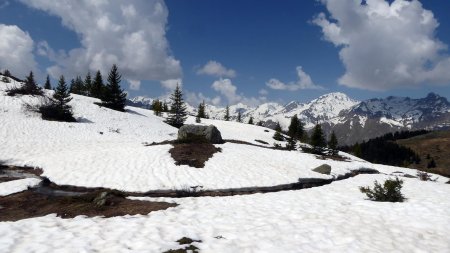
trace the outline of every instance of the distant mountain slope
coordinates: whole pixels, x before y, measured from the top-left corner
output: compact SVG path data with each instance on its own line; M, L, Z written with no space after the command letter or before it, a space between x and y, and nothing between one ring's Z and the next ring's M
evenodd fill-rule
M439 174L446 176L450 176L450 131L436 131L423 135L422 135L407 139L399 140L396 142L399 144L410 148L420 155L421 161L418 165L411 166L411 168L415 168ZM436 164L436 168L426 168L432 158Z
M450 104L446 98L433 93L428 94L425 98L414 99L407 97L397 97L377 98L360 101L353 100L343 93L337 92L323 95L307 103L300 103L296 101L292 101L284 105L272 102L266 103L253 107L240 103L230 106L230 112L231 120L236 120L239 111L241 112L243 123L247 122L251 116L255 122L264 121L264 126L274 128L277 122L286 130L293 115L298 115L308 131L317 123L321 124L328 135L332 130L337 133L340 144L351 144L379 136L387 133L405 129L409 130L426 129L432 130L441 129L450 129ZM211 119L223 119L225 114L225 108L211 105L206 105L206 111ZM129 100L129 105L149 108L153 98L137 97ZM188 112L192 115L196 115L196 106L188 105Z

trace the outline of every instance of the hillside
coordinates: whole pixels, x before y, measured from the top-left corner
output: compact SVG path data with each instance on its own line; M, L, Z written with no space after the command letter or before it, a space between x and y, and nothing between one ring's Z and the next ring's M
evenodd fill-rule
M418 164L411 167L434 173L440 174L449 177L450 175L450 131L436 131L423 135L417 136L412 138L400 140L397 141L399 144L410 148L420 155L421 160L422 161ZM433 159L436 163L436 168L427 168L427 164Z

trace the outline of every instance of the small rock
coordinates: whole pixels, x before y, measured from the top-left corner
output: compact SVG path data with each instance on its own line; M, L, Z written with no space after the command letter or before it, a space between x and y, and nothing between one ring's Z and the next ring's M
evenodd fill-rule
M325 174L329 175L331 172L331 166L327 164L323 164L323 165L317 167L313 169L312 170L319 173L324 174Z

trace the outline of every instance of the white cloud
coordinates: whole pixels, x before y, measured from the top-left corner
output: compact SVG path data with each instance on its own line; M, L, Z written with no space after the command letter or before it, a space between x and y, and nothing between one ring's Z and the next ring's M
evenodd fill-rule
M304 89L322 89L324 88L320 86L315 84L314 83L311 78L308 74L304 72L301 66L297 66L296 68L298 79L297 81L286 84L277 79L273 78L266 82L266 86L272 89L279 90L285 90L294 91Z
M346 69L346 73L339 79L339 84L351 87L372 90L386 90L399 87L418 86L426 83L445 84L450 82L450 58L442 53L448 47L436 38L436 29L439 25L432 12L423 8L422 4L418 1L394 0L391 4L384 0L366 0L364 5L361 1L349 0L321 0L330 14L329 18L321 12L312 22L322 28L324 39L331 42L340 49L339 55Z
M32 39L27 32L22 31L20 28L14 25L8 25L0 24L0 67L7 69L14 75L20 78L24 77L31 71L37 71L37 64L33 55L34 43Z
M235 104L241 102L248 105L253 106L261 104L261 103L266 101L266 97L247 97L242 94L237 94L237 86L233 85L230 79L221 79L214 82L213 83L211 87L216 91L223 95L227 100L229 105L230 104Z
M205 101L206 104L219 105L221 101L220 95L213 98L208 97L204 95L200 91L200 93L191 92L187 91L186 94L186 102L191 105L194 106L198 105L199 104L204 101Z
M183 83L182 79L167 79L169 80L164 80L160 82L162 86L168 90L173 91L176 87L178 84L181 88L182 87Z
M100 1L82 0L78 1L64 0L55 1L51 0L21 0L29 6L44 11L61 18L63 25L76 32L80 39L81 47L73 49L68 52L60 52L56 53L45 43L40 45L39 54L48 56L56 64L47 70L53 76L64 74L71 76L75 74L85 74L88 70L92 71L101 70L105 75L113 64L117 64L124 78L130 80L164 80L181 78L181 63L170 54L169 44L166 38L166 29L168 10L163 0L138 0L134 1L118 0L113 3L106 1Z
M232 69L228 69L223 66L222 64L216 61L209 61L201 68L197 71L198 76L199 75L208 75L217 77L234 78L236 75L236 71Z

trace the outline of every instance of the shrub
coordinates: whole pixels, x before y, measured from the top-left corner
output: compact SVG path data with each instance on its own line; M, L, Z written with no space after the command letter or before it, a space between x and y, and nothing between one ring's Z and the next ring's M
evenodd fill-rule
M438 179L436 178L437 179L432 179L430 174L429 174L426 172L418 171L416 175L417 175L418 178L422 181L435 181Z
M389 202L401 202L405 199L401 192L403 181L396 178L394 179L389 179L384 182L383 186L375 180L374 182L374 186L372 190L369 186L359 188L361 192L366 194L368 198L374 201Z
M56 103L52 102L48 103L46 103L40 106L38 109L42 116L42 119L47 120L53 121L72 122L76 122L76 119L72 116L72 111L67 109L63 108Z

